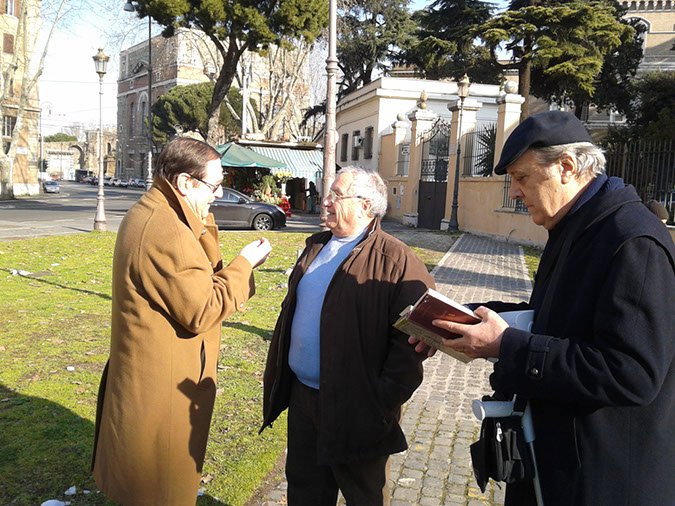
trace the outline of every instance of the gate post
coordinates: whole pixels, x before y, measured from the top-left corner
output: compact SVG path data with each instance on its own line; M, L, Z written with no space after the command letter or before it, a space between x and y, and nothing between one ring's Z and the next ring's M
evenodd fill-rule
M449 141L448 172L446 198L444 218L441 222L441 230L449 230L450 216L452 208L452 201L454 189L455 171L459 169L461 177L461 163L457 165L457 150L458 142L462 142L462 147L464 147L464 137L466 133L475 130L477 119L477 111L482 107L482 103L469 97L464 100L462 107L462 132L459 132L459 118L460 100L456 99L448 104L448 109L452 112L451 127Z
M498 163L505 141L516 126L519 124L521 111L521 107L525 100L522 96L516 93L518 87L511 81L505 82L505 94L500 96L496 100L498 107L498 115L496 133L494 165Z
M430 130L438 116L437 114L426 109L426 103L424 97L420 103L420 108L413 111L408 115L411 125L411 137L409 161L408 190L402 199L402 207L405 225L417 227L419 184L423 154L424 140L424 133ZM423 96L427 94L422 92Z

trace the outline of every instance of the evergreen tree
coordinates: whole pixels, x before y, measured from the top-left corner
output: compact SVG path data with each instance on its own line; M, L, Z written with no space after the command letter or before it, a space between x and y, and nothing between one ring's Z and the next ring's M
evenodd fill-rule
M198 133L205 139L207 138L209 117L208 112L208 107L213 94L214 84L210 82L175 87L160 97L152 106L153 120L153 140L159 144L164 144L181 131L193 131ZM223 128L226 140L240 133L241 129L241 117L232 111L241 111L242 105L242 98L239 90L231 87L227 96L228 107L221 108L219 123Z
M320 0L202 0L137 0L140 18L149 15L164 27L163 35L171 36L178 27L196 28L202 30L213 43L222 59L222 64L214 84L213 94L207 109L209 120L208 125L209 141L214 142L220 140L217 135L220 106L226 96L235 77L238 62L245 50L263 51L272 44L288 47L292 47L294 39L301 37L312 42L327 23L327 2Z
M437 0L426 8L415 13L412 18L419 25L414 37L399 55L398 60L418 67L428 79L441 79L447 77L458 79L466 73L472 81L487 83L499 83L501 73L493 55L487 47L476 43L476 28L489 20L495 4L479 0Z
M519 69L519 93L526 98L522 113L523 118L528 115L527 100L530 94L532 69L539 69L537 83L550 95L554 89L558 95L565 93L580 102L589 101L596 91L596 84L605 58L633 36L634 30L630 25L621 21L614 2L601 0L595 1L547 2L504 12L480 26L481 36L494 49L500 45L513 55L513 61L501 67Z
M407 43L414 28L408 9L409 0L354 0L343 3L340 9L337 46L338 65L342 73L341 94L346 94L371 81L375 70L385 71L389 68L389 64L399 48Z

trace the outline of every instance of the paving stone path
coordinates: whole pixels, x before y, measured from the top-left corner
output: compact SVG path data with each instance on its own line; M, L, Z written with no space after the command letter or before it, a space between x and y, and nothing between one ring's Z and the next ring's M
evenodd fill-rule
M490 392L488 378L492 367L484 360L475 360L466 365L439 352L434 357L425 361L425 380L403 409L402 425L410 447L406 452L392 456L390 473L392 497L391 506L478 506L503 504L503 490L492 484L483 495L477 487L472 472L468 447L477 438L479 423L472 415L470 401ZM432 273L439 291L461 302L497 300L519 301L528 299L531 287L521 247L487 238L465 234L451 248ZM282 481L264 499L262 506L278 506L286 504L286 483ZM400 230L400 234L412 233L408 230ZM397 235L397 230L390 230L392 234Z

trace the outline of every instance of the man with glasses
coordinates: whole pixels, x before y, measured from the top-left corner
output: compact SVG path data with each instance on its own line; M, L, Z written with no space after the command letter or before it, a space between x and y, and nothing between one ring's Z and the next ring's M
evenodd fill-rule
M534 222L549 231L529 305L492 302L475 310L484 322L472 326L437 320L436 325L463 336L445 343L474 357L498 358L489 382L496 391L508 399L514 394L529 402L535 433L534 447L544 505L675 505L675 433L675 314L673 300L675 289L675 246L665 227L645 208L633 187L605 174L605 156L573 113L550 111L531 116L514 129L505 144L494 173L511 175L510 197L522 200ZM539 504L532 479L507 484L505 505L524 506ZM534 309L532 330L511 329L496 312L517 309Z
M206 143L188 138L179 138L168 143L158 158L152 188L128 211L119 228L113 260L111 350L99 390L93 465L94 476L99 489L116 502L125 504L180 505L195 504L216 392L216 366L219 354L222 321L235 311L243 309L245 303L254 293L253 269L265 261L271 250L269 242L263 238L248 245L225 267L221 258L217 228L208 206L221 194L222 172L219 153Z
M401 406L422 382L422 359L407 342L407 336L392 327L400 312L434 284L425 266L406 245L381 230L380 221L387 209L387 186L376 173L352 167L340 171L323 203L327 212L325 224L328 230L310 237L289 278L289 288L273 335L264 376L264 428L270 425L284 409L288 408L288 448L286 470L289 506L335 506L339 488L349 505L363 506L389 504L386 469L389 455L407 449L407 444L399 423Z

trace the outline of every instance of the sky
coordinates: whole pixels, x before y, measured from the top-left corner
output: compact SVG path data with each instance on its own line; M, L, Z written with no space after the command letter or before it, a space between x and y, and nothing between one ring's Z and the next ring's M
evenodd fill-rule
M110 58L107 71L103 79L101 105L103 125L113 127L116 123L116 102L119 50L147 39L147 21L138 20L134 14L123 11L124 1L106 2L99 0L84 0L71 2L74 7L57 27L48 45L44 69L38 86L42 105L42 130L44 135L55 133L74 123L82 123L86 129L99 127L99 78L92 58L101 47ZM44 47L44 36L52 24L45 18L42 29L43 38L38 48L41 52ZM159 33L160 29L155 27L153 34ZM111 8L112 4L119 9Z
M123 11L125 0L65 0L69 8L62 22L58 23L54 34L47 47L47 56L39 86L42 105L42 131L44 136L59 132L76 123L82 124L85 129L97 129L99 124L99 81L92 58L101 47L110 58L107 74L103 78L101 105L103 127L114 127L116 123L116 100L119 51L147 39L147 20L139 20L134 14ZM433 0L412 0L410 10L419 10ZM49 31L51 24L47 13L42 30L43 35ZM62 0L45 0L43 4L48 10L50 2L57 3ZM153 35L159 34L161 28L153 25ZM498 0L498 4L503 6L506 0ZM44 41L39 46L40 54L44 46Z

